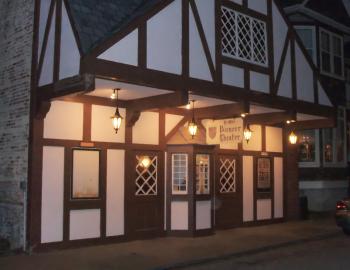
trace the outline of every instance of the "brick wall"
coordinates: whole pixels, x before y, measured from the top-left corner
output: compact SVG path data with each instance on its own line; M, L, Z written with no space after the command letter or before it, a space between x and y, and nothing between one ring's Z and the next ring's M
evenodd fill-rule
M12 249L17 249L23 247L25 236L26 183L27 181L28 159L29 114L30 104L30 86L32 47L34 6L34 0L1 0L0 3L0 238L4 238L10 241Z

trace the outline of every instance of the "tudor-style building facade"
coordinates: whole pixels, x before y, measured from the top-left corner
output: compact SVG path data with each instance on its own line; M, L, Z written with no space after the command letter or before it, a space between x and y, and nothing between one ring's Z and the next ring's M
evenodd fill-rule
M333 210L336 201L347 196L349 184L349 171L348 167L349 157L349 130L348 117L349 113L347 87L347 74L346 55L348 54L346 45L350 37L350 26L349 5L346 0L334 1L321 0L297 1L281 1L289 18L314 62L320 69L321 80L325 85L331 100L338 106L337 128L310 130L300 132L299 169L300 187L301 195L307 197L309 202L309 209L313 211L328 211Z
M30 128L27 221L26 231L28 248L34 250L127 240L166 235L195 236L212 234L215 230L280 222L298 218L299 202L297 155L297 147L288 143L288 135L299 130L334 126L336 114L317 69L278 2L271 0L180 0L128 1L36 0L35 7ZM123 118L117 133L113 129L111 118L117 107ZM188 125L193 117L199 130L193 138L188 132ZM250 140L244 140L243 133L247 128L252 131ZM195 100L193 109L189 111L186 107L190 100ZM119 99L109 98L116 88Z

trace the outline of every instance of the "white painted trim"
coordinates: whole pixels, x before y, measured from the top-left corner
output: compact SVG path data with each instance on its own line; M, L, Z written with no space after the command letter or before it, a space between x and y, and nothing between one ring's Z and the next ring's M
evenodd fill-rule
M299 188L302 189L334 189L347 188L349 184L349 182L348 180L328 181L321 180L319 181L300 181L299 184Z
M350 27L348 27L336 21L329 17L323 15L315 11L305 7L302 5L294 5L283 9L288 15L297 12L303 13L323 23L333 27L347 34L350 34Z
M188 192L188 159L188 154L184 153L173 153L171 159L172 165L171 176L172 180L172 184L171 191L172 189L172 194L177 195L186 195ZM185 155L186 159L186 190L184 191L177 191L173 189L174 187L173 169L174 167L174 155L175 155L178 154Z
M231 8L226 7L222 6L220 10L225 9L230 11L231 12L235 13L235 32L238 33L237 26L238 25L237 20L237 15L243 16L249 18L250 26L249 28L250 32L251 47L253 43L252 30L252 21L254 20L261 23L265 26L264 32L265 42L265 63L255 62L257 61L252 60L253 58L253 49L252 52L251 59L249 59L238 56L238 47L239 49L238 42L238 34L236 34L236 41L235 39L236 45L236 50L235 55L227 53L224 53L223 50L221 51L222 55L231 58L257 65L267 67L269 66L268 51L267 30L267 26L266 22L263 21L256 18L237 11Z
M344 60L344 42L343 37L333 32L327 30L321 27L319 29L319 39L320 47L319 45L320 51L319 50L320 64L320 73L337 79L344 80L345 80L345 76L344 69L345 71ZM329 35L330 39L330 58L331 72L328 72L323 70L322 59L322 46L321 42L322 40L321 35L322 37L322 32L323 32ZM341 41L341 49L342 69L342 76L340 76L334 73L334 63L333 59L334 57L333 38L334 36L340 39Z

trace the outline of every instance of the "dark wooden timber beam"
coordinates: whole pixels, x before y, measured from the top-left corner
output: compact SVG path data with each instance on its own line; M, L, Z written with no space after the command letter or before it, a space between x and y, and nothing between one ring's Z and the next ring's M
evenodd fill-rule
M200 119L223 119L239 117L242 113L247 112L247 103L245 102L239 102L241 103L228 104L202 108L195 109L195 118ZM188 111L189 114L192 111Z
M247 125L248 124L259 124L272 125L284 123L289 120L289 121L297 119L296 118L296 113L294 112L277 112L273 113L267 113L261 114L247 115L245 119Z
M304 121L300 121L290 124L290 129L293 130L306 130L311 129L328 128L332 128L336 127L336 120L333 118L326 118L328 119L310 120Z
M189 99L188 92L188 91L183 90L185 91L178 91L173 93L153 96L149 97L142 98L129 101L126 102L126 106L129 110L134 111L145 111L155 109L159 109L176 107L181 106L188 104Z
M140 111L136 111L128 109L126 111L126 127L133 127L138 120L139 120L141 113Z
M103 97L86 95L78 95L74 96L70 95L71 96L67 96L55 98L52 100L58 100L72 102L83 103L87 103L97 105L114 107L118 105L121 108L126 108L127 106L128 101L122 100L118 100L118 101Z
M54 98L71 95L76 95L80 93L84 93L92 91L95 89L95 76L91 74L83 74L63 79L53 84L41 87L40 86L38 90L39 94L41 100L50 100Z
M335 108L298 100L293 100L289 98L281 97L245 89L221 84L219 86L215 83L174 74L132 66L124 64L116 63L100 59L85 58L81 63L81 72L95 74L100 78L113 79L118 81L167 90L178 91L182 89L188 89L194 94L208 97L217 98L233 101L240 101L244 100L264 106L284 110L287 108L292 108L300 113L322 116L327 117L335 112Z

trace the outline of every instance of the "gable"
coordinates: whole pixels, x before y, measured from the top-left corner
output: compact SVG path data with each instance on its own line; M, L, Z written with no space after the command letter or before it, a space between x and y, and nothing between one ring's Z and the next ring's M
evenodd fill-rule
M142 84L159 84L169 90L174 90L185 87L192 91L193 85L206 85L203 89L208 94L220 95L227 90L227 96L240 97L247 95L256 95L255 102L259 102L258 96L294 103L299 100L302 105L309 103L315 105L332 106L326 93L318 77L318 71L277 1L259 1L255 0L241 1L222 1L221 7L216 0L172 0L160 7L155 8L136 24L132 24L102 43L88 55L87 59L98 64L97 66L109 65L112 69L104 74L90 66L86 65L84 70L113 78L119 78L125 76L124 80L133 83L134 76L127 75L129 69L135 72L138 81ZM230 50L240 55L232 55L224 49ZM242 44L249 44L250 48L244 49ZM187 87L183 78L190 82ZM216 91L210 92L209 88L216 88ZM244 29L234 34L235 29ZM165 79L159 82L158 77ZM170 77L174 83L170 85ZM123 71L118 73L119 67ZM217 90L220 85L223 89Z
M102 42L115 33L119 31L133 20L149 11L149 10L163 0L127 0L129 1L121 0L70 0L68 1L74 22L76 28L81 42L82 49L84 54L88 53L92 49L97 45Z

